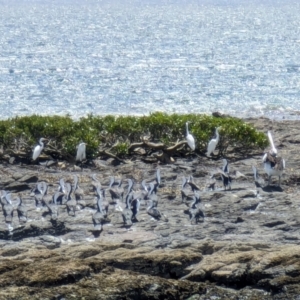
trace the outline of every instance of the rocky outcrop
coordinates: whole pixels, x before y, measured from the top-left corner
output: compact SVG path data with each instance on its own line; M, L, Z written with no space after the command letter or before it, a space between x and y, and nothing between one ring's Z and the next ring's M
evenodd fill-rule
M12 192L11 203L14 209L12 223L5 220L3 204L0 208L0 299L295 299L300 294L299 287L300 266L298 262L300 247L299 239L300 215L298 196L299 167L297 163L300 157L297 140L299 130L296 122L272 122L266 119L247 120L257 127L272 129L274 139L280 153L288 162L281 188L277 187L275 177L270 187L257 188L253 181L252 165L256 165L263 179L265 179L261 165L261 153L252 153L250 157L229 156L230 172L238 171L245 175L233 179L231 190L224 191L222 181L216 176L215 190L210 189L212 174L223 162L203 157L177 158L173 164L157 165L148 164L139 160L123 163L117 162L112 159L105 161L98 160L95 168L79 171L73 168L61 170L58 164L49 168L13 164L0 166L1 189ZM93 225L93 215L97 210L97 200L91 175L96 174L103 189L108 189L111 176L122 177L124 192L127 187L125 179L135 180L134 190L142 190L141 181L154 182L157 168L160 169L161 181L157 194L157 208L165 217L157 219L150 216L147 211L148 201L142 199L136 221L130 226L124 225L121 211L116 210L116 200L107 192L108 213L101 231ZM55 217L42 201L36 201L34 189L38 180L48 182L47 203L51 203L51 197L58 189L60 177L72 183L74 174L78 175L82 194L77 202L75 214L68 214L66 200L59 199ZM194 198L191 186L184 187L185 198L182 202L182 177L193 176L194 184L199 190L204 217L195 222L191 222L188 211ZM27 210L27 218L19 219L17 212L18 203L17 196L21 197Z
M166 297L170 299L207 299L208 295L231 299L244 296L250 299L280 299L300 293L298 283L300 270L298 261L300 246L269 246L264 243L233 243L208 241L194 242L192 246L178 249L156 249L146 246L141 246L138 241L131 243L112 243L98 241L87 244L75 243L71 245L61 245L58 249L50 250L42 246L35 248L22 243L16 248L6 246L0 253L0 263L1 275L0 279L1 293L0 299L26 299L30 294L33 299L73 299L162 299Z

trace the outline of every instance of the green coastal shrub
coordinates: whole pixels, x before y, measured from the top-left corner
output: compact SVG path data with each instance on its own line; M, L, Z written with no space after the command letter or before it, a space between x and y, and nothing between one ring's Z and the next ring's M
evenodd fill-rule
M128 155L128 149L131 143L141 142L143 137L147 136L151 142L164 143L167 147L185 139L186 133L186 122L190 121L189 130L196 140L196 153L204 154L209 141L214 135L216 128L221 126L220 132L220 141L218 147L220 155L224 155L228 150L246 152L253 149L263 149L268 145L266 135L240 119L232 117L218 117L194 114L168 114L156 111L148 116L99 116L89 115L74 121L70 116L42 116L36 115L20 117L0 121L0 142L4 149L19 148L26 148L29 154L32 147L36 144L40 137L44 137L50 140L50 145L61 151L63 157L75 156L77 144L82 141L87 142L87 158L97 157L100 150L106 149L121 157ZM184 149L189 151L188 146Z

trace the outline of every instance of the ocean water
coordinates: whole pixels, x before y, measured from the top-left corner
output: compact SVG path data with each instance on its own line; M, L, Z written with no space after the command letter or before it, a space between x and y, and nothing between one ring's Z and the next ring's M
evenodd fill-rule
M185 113L208 113L218 111L242 117L267 115L276 118L297 118L300 110L300 7L299 1L281 0L202 0L197 1L171 0L110 1L68 0L0 0L0 119L21 115L42 114L69 114L75 118L89 114L129 114L142 115L157 111Z

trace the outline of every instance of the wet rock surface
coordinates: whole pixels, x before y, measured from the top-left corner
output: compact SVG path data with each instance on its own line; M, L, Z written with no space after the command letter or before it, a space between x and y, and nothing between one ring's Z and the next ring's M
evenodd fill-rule
M272 130L274 141L280 155L286 159L286 168L281 187L276 187L278 178L273 178L271 186L265 187L267 181L261 162L262 152L258 151L245 158L238 153L229 153L227 157L231 173L238 171L245 175L232 180L232 189L224 191L222 180L217 176L214 190L210 189L211 175L223 164L221 160L198 156L183 158L176 157L173 164L148 164L134 158L124 164L113 160L97 161L96 168L85 168L81 171L71 165L62 171L58 166L46 168L32 165L0 164L0 189L11 193L11 204L13 208L13 216L11 221L5 218L5 207L0 205L0 299L296 299L300 292L300 238L299 181L300 183L299 162L300 124L296 121L273 122L267 119L249 119L260 131ZM135 180L134 189L141 192L143 179L148 184L155 181L157 168L160 170L161 180L155 200L163 217L155 218L149 215L149 200L141 198L139 211L133 225L125 225L121 212L116 205L125 206L125 199L113 199L108 190L111 176L124 179L121 186L126 194L127 179ZM45 200L49 206L54 206L52 196L58 191L60 178L73 184L74 174L78 175L80 191L77 196L75 214L68 212L67 200L58 198L55 214L33 191L38 182L47 182L48 190ZM97 210L97 196L92 178L95 173L103 189L107 189L105 200L108 204L108 212L100 228L93 223L93 217ZM194 194L189 184L182 188L183 179L191 176L199 190L203 215L195 222L189 219ZM252 165L256 166L265 183L259 189L254 184ZM17 197L21 197L27 212L26 218L19 218L17 209L19 204ZM182 190L185 196L182 202Z

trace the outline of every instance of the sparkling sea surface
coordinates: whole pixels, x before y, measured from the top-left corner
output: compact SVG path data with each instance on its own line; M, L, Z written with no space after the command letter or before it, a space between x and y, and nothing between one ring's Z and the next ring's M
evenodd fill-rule
M69 114L75 118L89 114L126 114L142 115L157 111L184 113L208 113L218 111L242 117L265 115L274 118L299 118L300 104L300 2L288 0L223 0L175 1L142 0L138 1L40 0L0 0L0 119L23 115L40 114L44 115Z

